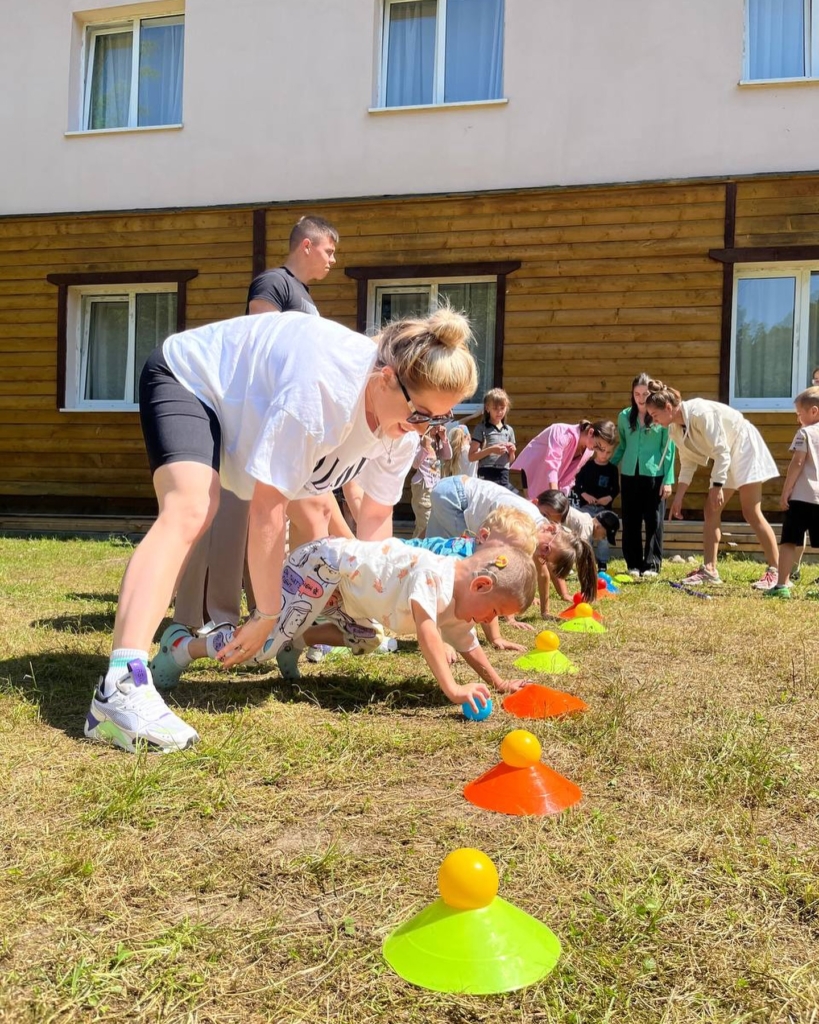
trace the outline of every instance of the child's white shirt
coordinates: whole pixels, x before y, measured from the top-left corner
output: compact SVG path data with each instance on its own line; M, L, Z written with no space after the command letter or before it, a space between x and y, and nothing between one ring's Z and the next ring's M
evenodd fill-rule
M490 512L500 507L512 507L518 509L531 518L538 529L546 522L535 504L523 497L512 492L506 488L493 482L475 477L464 477L461 482L468 500L468 505L464 512L465 526L471 534L476 535Z
M454 615L455 568L459 560L405 545L402 541L391 538L380 541L365 542L352 540L344 542L339 567L341 576L339 588L343 610L354 619L375 619L393 633L415 635L417 631L411 605L415 601L435 621L443 639L460 652L470 651L479 645L474 628Z
M593 540L594 519L591 515L573 507L569 506L564 524L570 531L588 544L592 544Z
M272 486L291 499L326 493L355 477L374 502L392 506L400 499L405 478L419 442L415 431L394 442L378 438L367 425L364 398L366 383L375 366L377 351L373 341L330 320L292 311L235 318L170 336L162 347L167 364L180 383L216 412L222 429L221 477L225 487L245 499L251 499L256 481Z
M789 449L792 452L806 452L806 458L789 499L812 504L819 504L819 424L813 424L808 426L802 427L798 430Z

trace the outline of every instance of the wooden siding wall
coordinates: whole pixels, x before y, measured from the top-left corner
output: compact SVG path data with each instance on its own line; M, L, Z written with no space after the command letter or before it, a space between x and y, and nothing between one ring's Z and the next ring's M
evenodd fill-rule
M510 419L521 445L551 422L616 416L628 401L631 381L643 369L693 394L718 397L723 266L708 257L708 250L724 243L725 185L703 184L532 192L514 194L340 203L320 210L340 231L336 269L313 290L321 313L354 326L356 283L343 275L344 266L519 260L523 266L508 278L503 384L515 405ZM269 265L280 259L294 218L314 208L270 209L267 221ZM705 480L697 479L691 491L693 505Z
M311 289L323 315L355 327L357 283L344 275L344 266L519 260L523 266L508 278L503 383L515 403L511 418L521 445L550 422L614 416L627 403L632 376L643 369L680 388L688 396L718 397L723 267L707 251L724 246L726 184L709 182L405 199L385 199L271 206L266 213L267 266L278 266L285 260L289 231L300 214L311 212L325 216L339 228L338 263L326 280ZM7 507L75 511L137 510L153 496L136 414L59 413L55 407L57 289L46 282L46 274L121 270L196 269L199 275L188 284L188 326L242 313L253 261L253 211L248 209L0 219L0 457L3 461L0 502ZM736 246L816 244L819 239L819 177L746 181L737 184ZM754 416L783 468L793 430L791 415ZM708 478L700 472L686 505L698 509ZM775 508L778 483L766 489L766 506Z
M137 413L64 413L57 410L57 288L46 281L46 274L194 268L200 273L187 285L187 319L189 326L243 313L252 258L252 211L192 211L167 213L16 218L0 220L0 460L3 466L0 501L6 510L37 510L81 512L150 510L155 503Z

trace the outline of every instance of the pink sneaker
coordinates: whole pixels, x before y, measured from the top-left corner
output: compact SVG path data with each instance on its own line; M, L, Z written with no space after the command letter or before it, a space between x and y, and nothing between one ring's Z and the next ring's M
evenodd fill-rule
M699 568L694 570L685 576L681 581L685 586L714 585L722 585L722 581L718 573L707 570L703 564Z
M757 581L752 584L752 588L762 591L767 591L778 585L778 571L776 567L769 566L763 576Z

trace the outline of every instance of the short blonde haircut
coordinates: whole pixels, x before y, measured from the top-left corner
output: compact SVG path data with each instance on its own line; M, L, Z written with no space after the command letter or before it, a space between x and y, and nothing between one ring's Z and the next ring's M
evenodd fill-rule
M494 590L501 597L508 597L519 605L516 614L526 610L534 599L537 588L537 574L534 562L531 556L520 548L507 544L490 542L476 549L475 553L465 560L473 576L487 575L493 580Z
M811 386L799 393L794 400L794 404L804 407L819 406L819 386Z
M490 541L498 540L525 551L530 557L534 555L537 545L537 532L535 521L520 509L509 506L500 506L489 513L481 525L481 529L488 531Z
M470 349L472 332L469 320L446 304L427 316L403 319L387 324L375 339L378 349L377 367L391 367L406 387L429 390L458 395L463 400L472 396L478 386L478 373L476 361Z

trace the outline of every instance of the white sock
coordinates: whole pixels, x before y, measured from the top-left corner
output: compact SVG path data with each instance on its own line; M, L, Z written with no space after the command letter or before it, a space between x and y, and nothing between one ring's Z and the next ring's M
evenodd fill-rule
M206 638L207 656L213 660L231 641L235 631L235 627L228 625L219 628L208 634Z
M109 661L109 666L102 684L102 694L106 695L110 694L118 681L128 674L128 663L132 661L141 661L147 666L149 655L147 651L143 650L120 648L112 651Z
M180 640L176 641L171 645L170 652L174 661L179 667L184 668L188 666L193 660L188 650L189 645L194 638L193 636L183 636Z

